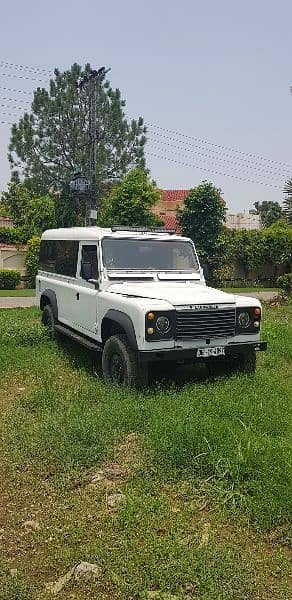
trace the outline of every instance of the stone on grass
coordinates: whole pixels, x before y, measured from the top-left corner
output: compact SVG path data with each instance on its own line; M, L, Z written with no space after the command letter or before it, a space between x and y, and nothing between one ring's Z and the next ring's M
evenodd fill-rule
M82 579L83 580L95 579L99 577L100 573L100 569L99 568L96 564L85 562L80 562L75 569L75 579L78 580Z
M33 520L29 520L24 523L24 526L27 531L34 531L39 529L39 525L38 521Z
M62 576L57 580L55 582L47 583L45 587L51 594L56 595L62 590L65 585L69 582L73 575L76 567L75 566L69 570L66 574Z
M125 499L125 495L119 492L120 493L114 493L107 496L107 506L109 510L113 511L117 511L121 503L123 503Z

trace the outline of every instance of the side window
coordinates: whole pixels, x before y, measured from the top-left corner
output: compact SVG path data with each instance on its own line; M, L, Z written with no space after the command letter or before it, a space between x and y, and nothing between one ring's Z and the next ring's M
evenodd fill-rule
M56 242L53 240L42 240L40 245L39 264L39 268L44 271L55 272L56 254Z
M76 276L77 261L78 253L78 242L69 240L42 240L40 247L40 257L39 255L40 269L42 270L72 277Z
M76 275L77 262L78 252L78 242L69 240L56 240L56 253L55 272L59 274L64 275L71 277L75 277Z
M97 250L97 245L82 245L81 256L81 262L80 275L84 280L93 279L98 279L98 273Z

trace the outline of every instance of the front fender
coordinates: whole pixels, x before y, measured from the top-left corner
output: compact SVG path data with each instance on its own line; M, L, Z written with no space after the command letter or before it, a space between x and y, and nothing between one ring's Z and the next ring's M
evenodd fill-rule
M133 323L130 317L125 313L119 310L113 309L109 309L104 316L103 321L104 323L104 319L108 319L116 323L121 326L124 330L127 336L128 341L131 347L136 351L138 347Z

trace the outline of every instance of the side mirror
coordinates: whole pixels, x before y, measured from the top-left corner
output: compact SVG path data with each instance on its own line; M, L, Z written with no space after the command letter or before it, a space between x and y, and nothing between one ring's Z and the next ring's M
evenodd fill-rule
M92 266L91 262L82 262L81 265L81 277L86 280L88 281L92 276Z

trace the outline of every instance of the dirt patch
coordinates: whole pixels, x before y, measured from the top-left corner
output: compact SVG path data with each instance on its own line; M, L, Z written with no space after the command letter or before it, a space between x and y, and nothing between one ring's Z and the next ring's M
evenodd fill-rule
M143 447L141 436L135 433L129 433L114 449L113 453L114 461L112 462L106 461L102 463L99 469L90 472L89 476L90 478L89 485L92 489L97 486L104 486L107 488L114 488L123 486L124 484L140 470L145 463L146 459Z

